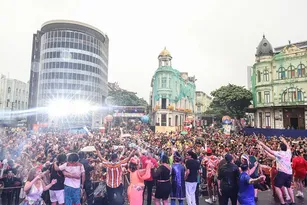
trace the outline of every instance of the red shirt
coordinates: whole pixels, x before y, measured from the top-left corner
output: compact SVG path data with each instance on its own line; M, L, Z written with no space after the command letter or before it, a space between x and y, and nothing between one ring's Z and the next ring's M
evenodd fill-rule
M307 164L306 160L302 157L301 156L297 156L293 158L292 163L292 167L294 171L294 172L305 173L307 172Z
M146 161L149 160L153 163L154 167L156 168L158 167L158 163L157 162L154 158L150 157L150 159L147 158L147 156L142 155L140 159L141 159L142 167L144 169L145 169L147 165ZM153 179L151 175L150 178L145 181L153 181Z

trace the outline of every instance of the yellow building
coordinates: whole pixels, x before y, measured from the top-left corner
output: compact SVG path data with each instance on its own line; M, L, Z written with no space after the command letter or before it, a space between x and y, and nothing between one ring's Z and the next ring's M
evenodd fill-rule
M286 128L303 129L307 129L307 101L305 92L307 91L307 77L306 73L307 57L307 41L298 43L289 43L288 45L279 47L274 49L264 35L257 49L255 63L253 66L251 79L252 83L254 117L255 123L254 121L255 127L262 128L268 128L266 127L282 129Z

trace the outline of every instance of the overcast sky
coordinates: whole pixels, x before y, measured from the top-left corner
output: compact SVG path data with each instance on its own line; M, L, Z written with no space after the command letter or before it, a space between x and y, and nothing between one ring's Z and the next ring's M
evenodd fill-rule
M158 66L157 58L162 49L166 46L173 56L173 67L182 72L186 71L191 76L197 76L197 89L209 93L220 86L230 83L241 85L247 85L247 66L253 64L256 48L264 33L274 47L287 44L289 40L295 42L307 40L306 12L307 1L259 0L255 1L243 0L201 0L197 1L175 0L111 0L107 1L101 0L0 0L0 58L1 62L0 72L11 77L24 81L29 81L32 40L33 33L40 29L42 24L47 21L57 19L63 19L80 21L97 27L108 35L110 40L109 51L109 82L117 81L122 88L137 92L139 96L145 98L148 102L151 78Z

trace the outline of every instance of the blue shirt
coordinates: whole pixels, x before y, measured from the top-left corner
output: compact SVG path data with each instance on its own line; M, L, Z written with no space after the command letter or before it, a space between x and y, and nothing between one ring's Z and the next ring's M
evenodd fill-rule
M239 185L238 200L241 205L255 205L254 192L254 188L252 184L249 184L250 177L246 172L242 172L240 175L239 181Z

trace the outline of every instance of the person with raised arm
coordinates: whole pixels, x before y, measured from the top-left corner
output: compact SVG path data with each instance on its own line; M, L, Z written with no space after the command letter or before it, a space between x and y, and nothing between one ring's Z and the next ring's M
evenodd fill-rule
M107 169L106 182L107 188L107 192L109 203L109 204L116 205L120 205L124 204L123 192L122 175L123 177L122 167L126 166L128 162L132 157L135 154L135 150L130 153L129 157L125 158L125 159L120 161L118 155L114 152L111 156L111 161L109 161L102 157L102 156L98 148L96 146L96 149L97 155L102 162L102 165Z
M292 205L296 203L295 202L293 190L291 187L292 179L292 174L291 157L292 159L291 147L283 137L279 137L281 142L279 146L280 147L280 151L274 151L272 150L261 141L257 140L258 144L264 148L267 152L275 157L278 172L274 180L275 191L282 205L285 204L285 200L284 200L281 188L286 187L290 196Z
M42 196L43 191L46 191L50 189L53 185L57 183L57 180L52 180L50 184L46 186L42 180L42 174L41 170L36 168L32 168L29 172L26 184L25 183L24 189L26 196L24 200L20 205L42 205L45 203L44 202L41 196Z

